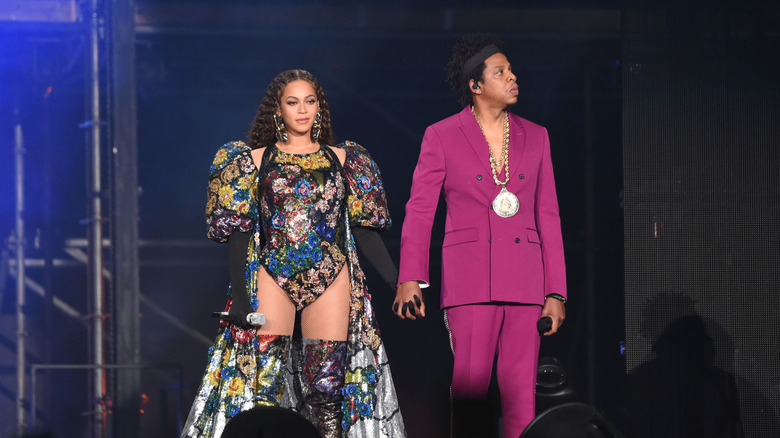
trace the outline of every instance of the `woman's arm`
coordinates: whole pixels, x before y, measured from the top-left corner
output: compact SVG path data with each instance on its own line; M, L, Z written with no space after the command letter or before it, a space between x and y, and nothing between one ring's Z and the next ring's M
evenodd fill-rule
M252 232L245 232L235 231L228 237L228 267L231 289L232 303L226 319L238 326L245 329L252 327L247 321L247 315L253 312L246 286L246 269L247 251L250 240L252 236Z
M354 237L356 245L362 253L392 290L396 289L398 277L398 271L383 241L381 236L377 230L370 228L356 226L352 228L352 233Z

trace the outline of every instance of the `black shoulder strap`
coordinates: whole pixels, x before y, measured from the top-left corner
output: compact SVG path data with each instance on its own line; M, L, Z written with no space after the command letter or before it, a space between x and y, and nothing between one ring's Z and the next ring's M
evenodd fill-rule
M260 175L265 173L270 162L272 158L273 153L275 149L275 145L271 144L266 147L263 153L260 166L258 170Z
M338 171L343 173L343 167L337 155L332 149L331 147L327 145L323 145L322 147L324 148L325 152L329 159L336 167Z
M260 165L258 169L257 182L258 186L259 186L259 182L267 172L269 164L272 160L276 149L275 145L272 144L267 146L263 152ZM262 231L260 234L260 242L257 247L257 251L259 251L263 248L265 244ZM260 196L261 187L258 188L258 196ZM262 228L262 222L260 222L261 226Z

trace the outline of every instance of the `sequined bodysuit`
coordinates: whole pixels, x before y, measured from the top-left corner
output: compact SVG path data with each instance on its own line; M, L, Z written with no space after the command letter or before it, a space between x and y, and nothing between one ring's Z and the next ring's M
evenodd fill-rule
M345 183L338 163L332 163L323 147L314 153L298 155L283 152L273 145L266 173L260 179L260 219L266 243L260 254L260 262L300 310L324 292L345 265L347 256L346 243L346 228L344 217Z

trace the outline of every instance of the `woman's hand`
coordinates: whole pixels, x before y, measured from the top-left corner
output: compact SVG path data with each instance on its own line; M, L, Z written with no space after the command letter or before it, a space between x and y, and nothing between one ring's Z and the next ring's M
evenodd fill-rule
M425 316L425 305L421 289L417 281L407 281L398 286L395 300L393 306L393 311L399 318L416 320Z

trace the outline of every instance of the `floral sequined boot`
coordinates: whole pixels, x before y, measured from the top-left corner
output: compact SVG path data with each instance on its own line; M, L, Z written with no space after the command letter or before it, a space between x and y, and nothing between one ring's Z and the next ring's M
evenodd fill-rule
M313 422L324 438L336 438L341 436L342 406L342 391L344 384L346 349L346 341L332 341L313 339L303 339L304 364L303 369L303 375L306 386L305 402L311 409Z

